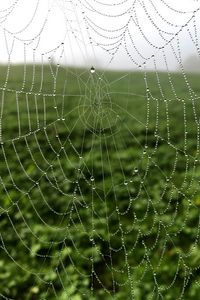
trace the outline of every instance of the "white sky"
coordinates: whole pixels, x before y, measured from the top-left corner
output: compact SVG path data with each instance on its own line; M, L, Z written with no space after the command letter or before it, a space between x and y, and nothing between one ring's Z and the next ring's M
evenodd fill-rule
M9 59L13 63L19 62L23 63L30 62L34 60L38 62L53 60L60 64L79 65L116 68L133 69L144 62L146 58L155 55L155 60L158 68L166 69L162 50L155 48L165 46L164 51L170 69L176 69L178 64L170 45L166 46L167 41L172 40L171 44L177 54L177 36L180 41L181 54L183 61L188 55L197 53L194 45L200 37L195 36L194 20L198 30L199 24L199 12L200 2L196 0L76 0L64 0L0 0L0 43L1 47L0 58L0 63L8 63ZM154 68L153 59L147 59L148 68ZM186 22L189 26L181 28ZM191 18L196 10L195 17ZM112 53L114 53L112 62Z

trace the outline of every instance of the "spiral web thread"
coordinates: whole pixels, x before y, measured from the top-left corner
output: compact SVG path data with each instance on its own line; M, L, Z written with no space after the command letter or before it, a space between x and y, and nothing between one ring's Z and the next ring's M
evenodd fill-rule
M200 57L199 30L199 14L200 6L198 1L184 1L180 4L167 0L143 0L99 1L95 0L51 1L31 1L25 10L25 1L3 1L0 13L0 24L2 51L6 61L1 65L0 140L1 144L0 157L1 211L1 257L10 263L15 273L20 272L31 279L29 286L30 299L41 292L39 299L131 299L143 299L142 289L146 294L145 299L172 299L166 296L177 287L176 299L184 299L189 286L199 287L199 259L197 254L199 247L199 116L199 97L198 82L194 82L184 69L184 40L189 44L195 56ZM9 284L0 284L1 299L19 299ZM108 70L116 67L115 61L129 61L126 70L110 74ZM13 249L13 235L15 244L26 259L22 263ZM196 227L188 243L184 242L192 226ZM23 59L23 67L14 64L18 56ZM19 12L23 9L25 18L19 19ZM19 20L21 25L13 24L12 20ZM172 62L179 72L174 73ZM64 22L56 24L59 18ZM166 264L170 269L164 270ZM45 229L48 236L43 235ZM37 260L36 265L31 262Z

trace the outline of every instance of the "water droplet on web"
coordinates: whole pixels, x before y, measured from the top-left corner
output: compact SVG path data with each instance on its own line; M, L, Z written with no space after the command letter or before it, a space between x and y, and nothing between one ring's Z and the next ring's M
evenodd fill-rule
M93 176L91 176L90 179L92 182L95 180Z
M95 68L92 66L90 70L90 71L92 74L95 73Z
M124 185L127 186L128 184L128 182L126 181L124 181Z

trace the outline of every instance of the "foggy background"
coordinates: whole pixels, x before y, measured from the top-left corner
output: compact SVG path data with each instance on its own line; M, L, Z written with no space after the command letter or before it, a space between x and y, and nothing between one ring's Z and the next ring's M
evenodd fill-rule
M0 0L0 41L1 49L0 64L19 63L55 63L64 65L89 67L93 65L97 68L107 69L117 69L136 70L144 66L149 69L154 69L176 71L181 69L181 62L186 70L198 72L200 68L199 54L199 12L197 0L184 0L180 1L164 0L100 0L75 0L71 1L59 0L41 0L20 0L14 1Z

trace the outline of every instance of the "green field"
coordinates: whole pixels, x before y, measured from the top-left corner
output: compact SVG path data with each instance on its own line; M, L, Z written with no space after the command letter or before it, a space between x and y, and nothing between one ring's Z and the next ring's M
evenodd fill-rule
M199 103L200 95L199 75L175 73L111 72L98 70L92 75L89 70L66 68L54 65L30 65L26 66L16 65L9 68L0 66L0 210L1 214L0 221L0 299L75 300L114 299L118 300L141 299L199 299L200 259L199 231L200 181L200 129L199 125L200 107Z

